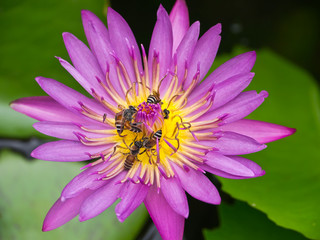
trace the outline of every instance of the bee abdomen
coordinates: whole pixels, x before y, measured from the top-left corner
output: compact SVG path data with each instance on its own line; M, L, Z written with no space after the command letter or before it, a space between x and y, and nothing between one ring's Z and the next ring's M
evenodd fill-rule
M140 125L141 125L140 121L139 123L131 123L130 128L131 126L130 131L137 133L142 131Z
M130 131L134 132L135 133L141 132L142 130L140 128L136 127L131 127Z
M135 158L135 157L131 155L127 157L124 163L124 169L126 170L130 170L132 168Z
M158 130L157 132L154 132L156 133L152 136L156 139L161 139L162 135L162 130Z
M117 123L115 124L116 128L116 129L118 133L122 133L123 129L121 123Z
M147 103L153 104L157 103L157 100L155 96L151 95L147 98Z

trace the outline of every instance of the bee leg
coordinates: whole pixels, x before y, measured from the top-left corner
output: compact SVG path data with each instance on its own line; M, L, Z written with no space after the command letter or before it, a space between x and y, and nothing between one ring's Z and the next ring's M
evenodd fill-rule
M129 145L131 148L132 144L136 141L137 136L136 136L132 143Z
M108 158L109 160L115 153L117 148L127 149L119 145L115 145L117 146L114 146L114 150L113 151Z
M147 151L147 150L146 148L143 152L139 153L139 155L140 155Z
M130 151L132 151L132 148L128 146L124 139L123 138L123 142ZM123 146L122 148L124 148Z

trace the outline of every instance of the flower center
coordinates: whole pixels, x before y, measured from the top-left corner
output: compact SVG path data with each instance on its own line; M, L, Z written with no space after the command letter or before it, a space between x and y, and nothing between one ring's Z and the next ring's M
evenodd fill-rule
M170 178L175 175L172 165L173 163L186 170L190 168L202 171L199 165L203 164L203 157L211 148L202 144L199 140L216 140L211 132L203 132L202 130L211 129L218 126L220 119L198 122L192 122L211 108L212 102L210 93L188 105L188 97L196 85L200 74L198 69L188 87L184 88L184 83L187 76L187 68L183 80L178 79L176 65L173 73L169 73L160 79L158 54L154 54L151 74L149 75L148 62L143 49L144 73L139 72L136 58L132 54L132 61L136 76L134 80L130 79L126 69L120 60L115 57L117 74L122 93L120 93L113 88L109 76L109 68L108 68L105 81L97 80L118 105L117 107L107 102L92 89L93 96L104 105L110 111L114 112L114 118L108 114L100 115L80 103L81 113L93 119L106 124L106 129L100 130L94 130L83 127L81 129L88 132L108 134L108 137L94 139L79 135L79 139L83 144L91 146L106 145L106 150L95 154L90 154L91 158L100 158L94 162L84 167L84 168L107 162L107 166L99 172L101 180L109 180L125 170L126 174L121 183L130 180L136 183L141 183L150 185L155 184L160 188L160 176ZM167 85L161 86L164 81Z

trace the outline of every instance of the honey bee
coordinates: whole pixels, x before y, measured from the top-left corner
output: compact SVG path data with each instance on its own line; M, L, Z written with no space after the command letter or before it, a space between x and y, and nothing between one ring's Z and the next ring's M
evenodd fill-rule
M158 103L162 104L162 102L160 96L160 87L163 81L166 77L168 75L165 75L160 81L158 87L156 91L154 90L153 89L152 94L149 95L147 99L147 103L152 104L158 104Z
M137 123L132 123L132 121L137 111L135 107L131 106L127 109L124 108L124 106L119 105L119 109L121 109L121 111L115 114L115 126L117 130L118 135L120 136L124 129L129 129L129 130L137 133L142 131L141 128L141 122Z
M161 103L160 94L158 91L152 91L154 92L150 95L149 95L147 99L147 103L152 104L154 104Z
M137 157L140 151L140 150L143 146L143 142L141 141L134 141L133 143L134 143L132 147L127 146L128 145L124 142L125 144L130 151L130 152L126 158L124 164L124 169L126 170L130 170L132 167L135 161L135 160L139 160L138 157ZM130 146L132 145L132 143L131 142Z
M152 155L156 155L153 153L157 150L153 149L152 149L157 143L158 140L159 142L162 136L162 131L161 129L153 133L152 133L150 137L145 137L141 139L143 146L145 149L144 151L140 153L140 155L144 153L146 151L149 157L149 162L151 159ZM151 152L151 155L148 154L147 150Z
M123 141L124 143L126 147L125 147L118 145L115 146L114 149L113 153L111 155L112 157L115 153L117 148L125 149L129 149L130 152L128 153L122 153L123 155L127 155L127 156L124 162L124 166L123 166L125 170L129 171L132 167L135 161L136 160L140 161L137 156L138 156L139 153L141 148L143 147L143 140L137 141L134 140L129 147L123 139ZM133 147L132 145L133 143Z

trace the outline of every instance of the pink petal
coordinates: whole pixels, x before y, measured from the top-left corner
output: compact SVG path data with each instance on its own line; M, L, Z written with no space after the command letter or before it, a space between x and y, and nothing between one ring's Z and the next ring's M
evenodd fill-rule
M184 228L184 218L180 215L175 212L169 205L163 195L161 191L158 194L155 186L151 186L148 194L144 202L147 209L150 215L150 216L158 230L163 240L182 240L183 236Z
M142 203L147 195L149 188L147 185L140 184L136 184L129 182L122 189L122 191L120 195L121 201L117 205L115 209L116 214L119 220L119 221L123 222L138 206Z
M98 82L96 76L100 79L104 79L105 75L103 73L97 60L87 46L73 35L70 33L63 33L64 42L72 62L75 67L87 82L82 81L78 82L90 93L91 93L90 89L93 88L100 96L104 97L107 101L112 101L110 97L106 94L104 89Z
M87 190L82 192L82 193L75 197L62 202L60 198L54 204L49 211L46 216L43 224L42 231L49 231L57 228L63 225L78 215L80 207L83 202L93 191L89 190Z
M49 142L42 145L32 151L31 156L38 159L49 161L82 161L91 159L90 155L94 154L99 153L109 147L108 145L96 146L86 146L79 142L66 140L61 140L59 141ZM113 142L109 144L114 144Z
M172 164L173 167L177 174L179 179L180 179L182 187L192 196L195 198L207 203L214 204L220 204L221 200L218 190L216 188L206 176L202 173L193 169L191 169L187 172L176 165Z
M228 124L227 124L217 128L224 131L230 131L234 132L251 137L260 143L266 143L274 141L291 135L295 133L296 129L283 126L271 123L254 120L244 119Z
M228 173L222 171L209 166L207 164L201 165L202 169L213 174L226 178L235 179L244 179L262 176L263 175L265 174L265 171L261 169L261 168L259 165L252 161L248 159L242 157L236 156L226 156L229 158L237 162L250 169L255 174L252 176L243 176L235 175Z
M41 121L43 122L38 122L33 125L34 128L38 131L49 136L68 140L79 141L78 137L75 133L79 133L85 136L91 138L102 138L110 136L111 135L91 133L83 130L77 125L77 124L65 122L61 122ZM88 127L92 129L96 129L99 127L95 126Z
M214 151L217 151L222 154L227 155L238 155L247 154L260 151L267 147L266 145L258 143L256 140L247 136L232 132L216 132L218 133L214 133L214 136L218 137L218 140L212 141L201 141L201 144L214 148Z
M116 63L115 58L111 55L113 48L111 45L109 35L107 30L105 26L96 15L87 10L82 10L82 19L84 28L90 47L92 51L96 57L102 70L105 75L109 69L110 80L120 96L124 96L117 77L116 68L115 69ZM107 67L108 63L110 67L113 66L108 69Z
M105 60L107 60L106 56L109 55L109 52L112 48L111 47L108 31L104 24L96 15L91 12L87 10L82 10L81 13L82 20L85 33L88 42L91 50L93 52L97 59L99 63L103 73L106 73L107 61ZM109 46L108 51L106 51L105 46ZM98 36L100 39L96 40Z
M201 96L209 90L207 89L211 89L213 85L226 80L233 76L244 73L246 73L250 72L255 62L256 58L256 54L253 50L252 52L248 52L237 56L229 60L220 66L214 71L199 85L194 89L192 97L190 100L199 97L197 96Z
M172 209L185 218L188 218L189 212L189 210L187 198L185 192L182 187L178 179L174 178L171 178L167 179L161 178L161 190L167 202L171 207Z
M119 184L118 181L121 180L125 173L126 172L122 172L122 173L118 175L110 180L102 187L97 190L86 199L83 203L80 209L79 220L80 221L85 221L90 219L100 214L109 207L116 201L123 186L123 184Z
M242 73L250 72L254 65L256 59L256 55L255 51L251 51L251 52L244 53L237 56L229 60L223 64L221 65L215 70L212 73L203 83L206 81L212 81L212 80L216 83L218 83L227 79L235 75Z
M98 181L96 180L102 176L97 173L97 172L103 169L108 166L111 162L103 162L103 163L90 167L83 171L71 180L64 188L61 194L61 198L63 202L67 199L72 198L78 195L82 192L87 189L94 190L99 188L108 183L106 182L108 181Z
M36 80L42 89L55 100L65 107L71 111L77 114L81 114L75 109L80 109L80 103L82 103L86 106L102 116L105 114L103 113L114 114L109 109L105 108L101 104L97 102L93 99L90 99L76 91L55 80L47 78L41 77L37 77Z
M233 99L237 96L249 85L251 81L254 76L254 73L248 72L250 73L247 73L236 75L224 81L217 84L214 88L214 99L212 109L215 109L225 104Z
M211 66L214 60L220 44L221 36L219 35L221 32L221 24L217 24L208 30L199 40L195 48L192 56L188 63L188 75L185 83L186 87L189 86L194 76L199 69L200 71L200 80L204 78Z
M12 102L10 105L14 110L24 114L30 117L40 121L49 121L66 122L89 123L86 119L68 110L61 105L49 96L39 96L35 97L27 97L18 99Z
M191 57L197 42L199 36L200 28L200 24L198 21L191 25L191 26L188 31L183 38L176 51L177 55L177 67L178 71L177 76L178 74L178 79L181 83L183 79L185 73L186 61Z
M171 62L172 58L172 42L173 40L171 23L168 15L165 9L164 9L161 4L157 12L157 21L154 28L149 48L148 62L149 70L150 72L152 68L152 63L154 59L154 54L155 52L159 54L160 80L165 75L170 67ZM163 81L163 86L165 87L167 83ZM152 77L151 81L152 83Z
M170 13L170 20L172 25L173 39L173 53L175 52L180 43L187 31L189 27L189 15L187 6L185 0L177 0Z
M123 17L118 13L109 7L107 13L107 18L108 26L110 41L116 54L120 59L123 63L127 70L130 78L132 82L135 82L135 74L132 63L132 56L130 56L130 52L133 48L134 55L137 60L139 71L140 73L142 70L141 57L137 43L133 33L129 26Z
M212 151L208 153L207 153L205 157L204 158L208 161L204 162L209 166L218 170L234 175L248 177L252 177L254 176L254 172L249 168L238 162L217 152Z
M265 91L261 91L259 94L255 91L249 91L241 93L235 98L226 104L212 111L208 112L196 120L199 121L208 120L223 117L222 123L230 123L241 119L245 117L255 110L255 109L261 105L264 100L269 94Z

